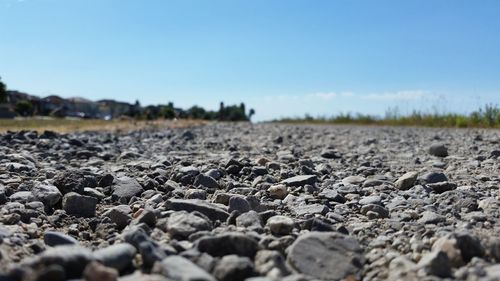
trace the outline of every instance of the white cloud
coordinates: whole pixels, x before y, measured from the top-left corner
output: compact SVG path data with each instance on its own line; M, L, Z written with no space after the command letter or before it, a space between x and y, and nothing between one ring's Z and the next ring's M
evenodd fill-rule
M337 97L337 93L333 92L317 92L319 93L314 93L306 95L309 98L316 98L324 100L330 100L336 97Z
M427 91L419 90L405 90L401 91L392 92L374 93L367 94L359 96L360 98L370 100L393 101L411 100L434 99L436 98L436 96Z

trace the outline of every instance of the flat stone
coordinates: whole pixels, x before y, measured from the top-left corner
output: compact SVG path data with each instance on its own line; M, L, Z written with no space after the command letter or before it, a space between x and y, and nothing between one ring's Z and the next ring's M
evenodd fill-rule
M310 232L310 233L302 235L290 246L288 253L287 261L293 269L301 273L323 280L340 280L351 276L355 279L360 279L360 275L364 262L363 251L358 242L353 238L334 232Z
M218 204L214 204L203 200L195 199L171 199L166 201L165 205L168 209L176 211L183 211L183 210L188 212L197 211L205 215L213 221L219 220L220 221L226 221L229 215L229 214L224 207Z
M307 184L313 185L317 180L317 176L315 175L298 175L300 176L295 176L281 181L282 184L285 184L289 186L303 186Z
M50 231L48 231L44 233L44 241L46 245L54 247L56 246L65 245L78 245L79 243L76 239L68 235L64 234L60 232Z
M321 214L325 214L329 211L328 207L322 204L310 204L306 205L299 205L292 208L292 212L296 214L298 216L310 215Z
M416 172L408 172L404 174L394 183L395 187L401 190L406 190L414 186L418 177L418 173Z
M215 281L217 280L204 270L189 260L183 257L179 256L169 256L156 265L152 272L161 274L173 281Z

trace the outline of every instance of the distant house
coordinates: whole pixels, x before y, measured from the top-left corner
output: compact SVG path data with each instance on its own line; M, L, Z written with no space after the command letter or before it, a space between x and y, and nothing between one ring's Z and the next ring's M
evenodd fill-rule
M125 115L129 113L133 110L133 105L130 104L125 102L120 102L113 100L101 100L97 101L99 112L99 114L98 118L106 119L117 118L121 116Z

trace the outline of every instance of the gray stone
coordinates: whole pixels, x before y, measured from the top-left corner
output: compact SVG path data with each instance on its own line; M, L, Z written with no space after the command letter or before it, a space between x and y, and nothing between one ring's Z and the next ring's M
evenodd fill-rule
M35 196L29 191L19 191L13 194L9 197L10 201L16 202L27 203L35 200Z
M361 209L361 213L365 215L367 215L368 212L372 212L376 213L378 218L385 218L389 217L389 210L384 207L374 204L366 204L368 205L364 205Z
M285 216L284 216L279 215L269 218L266 225L268 226L271 232L272 233L276 235L287 235L291 233L294 227L294 223L293 219L290 218Z
M408 172L403 175L394 183L395 187L401 190L406 190L414 186L418 177L418 173L416 172Z
M213 275L220 281L244 281L246 278L254 276L255 274L253 262L247 257L240 257L236 255L227 255L222 258L216 265L213 271Z
M204 237L196 241L196 246L199 251L208 253L213 256L218 256L218 257L232 254L254 258L255 254L259 248L258 242L253 238L249 236L239 233L235 232L230 232L210 237Z
M132 245L128 243L119 243L97 250L93 253L95 258L106 266L114 268L120 272L130 267L135 256L137 252L136 248Z
M93 197L81 195L75 192L71 192L66 194L63 198L62 203L63 208L68 215L73 215L79 217L91 217L95 216L96 207L98 200Z
M429 154L439 157L444 157L448 156L448 151L445 145L440 143L435 143L430 146L428 152L429 150Z
M421 179L422 179L424 183L429 184L448 181L448 179L443 173L439 172L429 172L422 175Z
M202 186L208 188L214 189L218 189L219 187L219 185L215 179L209 176L202 174L198 174L200 175L196 176L193 186Z
M342 183L345 184L351 184L358 185L364 182L366 179L365 177L357 175L353 175L355 176L349 176L343 179L342 178Z
M251 207L248 201L244 198L240 196L234 196L229 199L229 207L228 212L231 213L234 211L239 211L237 212L243 213L247 212L251 210Z
M240 227L244 227L248 228L252 230L257 230L262 228L262 223L260 217L258 213L252 210L251 211L244 213L240 215L236 218L236 226Z
M203 214L209 218L213 221L226 221L229 215L225 207L218 204L214 204L203 200L193 199L171 199L166 201L165 205L168 209L176 211L183 211L183 210L188 212L197 211Z
M79 243L76 239L68 235L64 234L60 232L48 231L47 230L44 234L44 241L46 245L54 247L56 246L65 245L78 245Z
M421 217L418 221L419 223L426 224L437 224L437 223L445 221L445 217L434 212L430 211L424 211L421 216Z
M363 250L355 239L335 232L312 232L301 236L289 247L287 261L294 270L319 279L326 280L338 280L346 278L351 275L354 279L360 279L361 269L364 263Z
M443 278L451 276L451 265L450 261L448 257L445 252L439 251L434 251L423 256L417 265L419 269L423 269L427 274L432 275L438 276Z
M187 238L190 235L199 231L208 231L212 229L212 223L201 217L185 211L180 211L174 213L169 216L167 223L167 230L169 234L173 237Z
M442 193L447 191L452 190L457 188L457 185L453 183L450 183L446 181L442 181L442 182L433 183L429 183L427 186L431 188L434 192L438 193Z
M189 260L183 257L179 256L171 256L164 259L154 267L153 272L161 274L173 281L217 281L211 275L201 268Z
M121 177L115 179L112 186L113 190L112 197L113 199L122 203L127 203L134 196L138 195L144 191L141 185L135 179L128 177Z
M51 207L55 205L61 200L62 196L61 192L59 190L56 186L48 184L42 183L38 184L35 184L32 190L32 192L35 197L46 205Z
M301 205L295 206L292 210L297 216L301 216L319 214L325 214L329 211L328 207L322 204L309 204L307 205Z
M122 229L126 227L132 219L131 215L128 214L132 211L131 208L127 205L120 205L115 207L114 207L103 213L103 216L110 218L112 222L116 224L118 228L118 229Z
M303 186L307 184L313 185L317 180L317 176L315 175L298 175L300 176L296 176L289 178L286 179L280 182L283 184L285 184L289 186Z

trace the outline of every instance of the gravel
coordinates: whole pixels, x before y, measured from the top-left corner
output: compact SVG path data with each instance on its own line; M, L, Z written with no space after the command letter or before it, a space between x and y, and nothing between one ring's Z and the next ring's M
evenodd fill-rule
M288 125L236 123L213 123L204 126L180 129L155 129L116 133L90 132L63 134L52 132L6 132L0 136L0 280L125 280L240 280L245 281L274 280L498 280L500 273L500 130Z

